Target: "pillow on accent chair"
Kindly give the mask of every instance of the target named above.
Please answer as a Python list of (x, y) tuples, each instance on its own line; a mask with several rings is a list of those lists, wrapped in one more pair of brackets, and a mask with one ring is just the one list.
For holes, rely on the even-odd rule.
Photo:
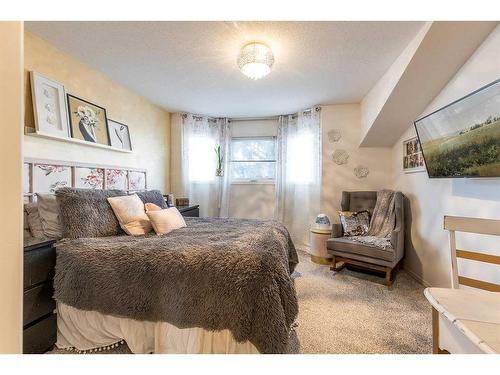
[(97, 190), (74, 188), (59, 188), (55, 193), (59, 206), (63, 228), (63, 237), (68, 238), (98, 237), (118, 235), (124, 233), (110, 205), (107, 200), (107, 197), (126, 196), (126, 192), (121, 190)]
[(107, 198), (108, 201), (119, 222), (122, 229), (129, 235), (137, 236), (146, 234), (152, 230), (152, 227), (148, 217), (145, 211), (144, 204), (136, 193), (128, 196), (113, 197)]
[(144, 204), (148, 203), (152, 203), (163, 209), (168, 207), (162, 194), (160, 190), (150, 190), (148, 191), (144, 191), (135, 193), (141, 200)]
[(151, 211), (147, 211), (146, 213), (157, 235), (166, 234), (176, 229), (186, 227), (185, 221), (183, 217), (176, 207), (172, 207), (166, 209)]
[(359, 212), (343, 211), (338, 211), (344, 235), (345, 236), (361, 236), (365, 235), (368, 231), (370, 223), (370, 215), (368, 211), (364, 210)]

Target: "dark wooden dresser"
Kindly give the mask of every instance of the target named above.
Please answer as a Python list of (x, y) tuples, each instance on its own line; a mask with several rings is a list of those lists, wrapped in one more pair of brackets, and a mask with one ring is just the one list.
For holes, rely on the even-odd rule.
[(53, 247), (55, 240), (43, 240), (34, 238), (24, 241), (24, 279), (23, 284), (24, 288), (23, 305), (23, 353), (33, 354), (36, 353), (43, 353), (51, 349), (56, 342), (57, 334), (57, 320), (54, 312), (56, 305), (53, 297), (53, 280), (56, 257), (55, 247)]
[(191, 206), (176, 206), (176, 207), (182, 215), (182, 216), (189, 217), (199, 217), (199, 205), (195, 205)]

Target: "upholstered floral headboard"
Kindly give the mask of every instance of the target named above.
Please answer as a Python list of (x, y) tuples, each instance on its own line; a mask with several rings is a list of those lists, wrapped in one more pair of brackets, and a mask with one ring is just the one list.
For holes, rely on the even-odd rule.
[(129, 192), (142, 191), (147, 189), (147, 170), (134, 168), (71, 162), (51, 160), (33, 159), (25, 158), (23, 168), (23, 195), (25, 204), (31, 202), (35, 199), (35, 193), (52, 193), (60, 187), (72, 187), (94, 189), (119, 189)]

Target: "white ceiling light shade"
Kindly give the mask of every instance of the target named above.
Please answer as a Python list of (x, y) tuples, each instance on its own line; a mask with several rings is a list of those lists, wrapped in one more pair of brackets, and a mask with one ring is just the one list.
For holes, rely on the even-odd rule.
[(238, 66), (242, 73), (253, 80), (257, 80), (269, 74), (274, 61), (274, 56), (270, 48), (266, 44), (255, 42), (244, 45), (239, 54), (237, 61)]

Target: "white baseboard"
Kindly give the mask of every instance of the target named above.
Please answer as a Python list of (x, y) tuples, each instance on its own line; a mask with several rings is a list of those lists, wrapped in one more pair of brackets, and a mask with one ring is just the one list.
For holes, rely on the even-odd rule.
[(413, 278), (418, 282), (424, 286), (427, 287), (431, 287), (431, 284), (424, 280), (421, 276), (417, 274), (409, 268), (403, 267), (404, 270)]

